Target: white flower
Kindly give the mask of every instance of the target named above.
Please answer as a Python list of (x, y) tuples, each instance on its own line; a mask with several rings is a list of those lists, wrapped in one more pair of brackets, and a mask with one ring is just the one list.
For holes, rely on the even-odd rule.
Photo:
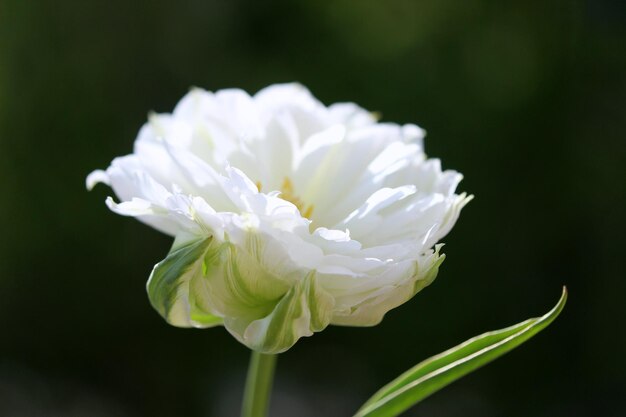
[(422, 146), (423, 130), (414, 125), (379, 124), (372, 114), (349, 102), (324, 106), (299, 84), (270, 85), (252, 97), (237, 89), (209, 92), (195, 88), (182, 99), (172, 114), (153, 114), (139, 132), (133, 154), (114, 159), (107, 171), (94, 171), (87, 179), (88, 189), (100, 181), (111, 186), (121, 202), (108, 198), (107, 205), (116, 213), (134, 217), (175, 238), (171, 253), (154, 267), (147, 285), (151, 304), (174, 326), (203, 328), (222, 325), (243, 344), (266, 354), (288, 350), (299, 338), (322, 330), (328, 325), (371, 326), (380, 322), (386, 312), (405, 302), (432, 282), (444, 257), (435, 244), (453, 227), (461, 209), (471, 197), (454, 194), (462, 175), (453, 171), (442, 171), (438, 159), (426, 159)]

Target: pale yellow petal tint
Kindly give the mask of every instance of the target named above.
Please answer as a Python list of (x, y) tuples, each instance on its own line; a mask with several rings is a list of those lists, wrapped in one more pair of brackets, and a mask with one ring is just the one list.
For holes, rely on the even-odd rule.
[[(287, 177), (285, 177), (281, 186), (280, 193), (281, 191), (280, 197), (284, 200), (288, 201), (295, 205), (298, 209), (303, 217), (310, 219), (314, 208), (313, 204), (308, 205), (299, 198), (295, 193), (292, 181)], [(260, 193), (262, 188), (262, 183), (257, 180), (255, 184)]]

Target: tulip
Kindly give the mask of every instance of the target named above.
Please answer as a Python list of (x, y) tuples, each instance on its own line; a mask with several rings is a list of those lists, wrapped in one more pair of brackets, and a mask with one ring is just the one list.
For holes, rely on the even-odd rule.
[(444, 258), (438, 243), (450, 230), (470, 197), (454, 192), (462, 176), (453, 170), (442, 171), (439, 159), (427, 159), (423, 150), (424, 131), (417, 126), (378, 122), (375, 115), (349, 102), (324, 106), (299, 84), (270, 85), (253, 96), (235, 88), (214, 93), (198, 89), (190, 91), (170, 114), (152, 114), (137, 136), (132, 154), (114, 159), (106, 171), (95, 171), (86, 178), (89, 189), (99, 182), (110, 185), (120, 202), (107, 198), (108, 208), (119, 214), (133, 217), (175, 238), (169, 255), (155, 266), (147, 284), (150, 301), (156, 310), (173, 326), (203, 328), (223, 325), (239, 342), (260, 353), (280, 353), (288, 349), (300, 338), (324, 330), (328, 325), (369, 326), (377, 325), (388, 311), (402, 304), (433, 281)]

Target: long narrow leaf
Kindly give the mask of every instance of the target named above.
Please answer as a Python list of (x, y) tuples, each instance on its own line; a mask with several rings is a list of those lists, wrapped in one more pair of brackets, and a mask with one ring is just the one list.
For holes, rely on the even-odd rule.
[(482, 334), (471, 339), (438, 355), (432, 357), (418, 364), (385, 386), (372, 396), (361, 408), (354, 417), (391, 417), (396, 416), (430, 395), (454, 381), (499, 357), (523, 343), (550, 324), (561, 312), (567, 300), (567, 290), (563, 286), (563, 292), (559, 301), (553, 309), (542, 317), (530, 319), (510, 327)]

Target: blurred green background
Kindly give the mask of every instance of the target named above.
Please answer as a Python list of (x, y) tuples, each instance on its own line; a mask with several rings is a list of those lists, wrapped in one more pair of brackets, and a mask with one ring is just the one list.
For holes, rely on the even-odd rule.
[(137, 132), (150, 110), (169, 112), (192, 85), (212, 90), (237, 86), (252, 92), (274, 82), (301, 81), (323, 102), (354, 101), (371, 110), (380, 111), (386, 121), (417, 123), (427, 129), (426, 152), (466, 175), (460, 189), (477, 195), (445, 242), (447, 258), (435, 283), (407, 304), (389, 313), (381, 325), (368, 329), (334, 327), (301, 342), (280, 357), (272, 408), (273, 416), (348, 416), (377, 388), (418, 361), (484, 331), (499, 328), (545, 312), (557, 301), (562, 283), (570, 288), (570, 303), (554, 325), (517, 350), (438, 393), (406, 414), (417, 416), (626, 416), (626, 317), (624, 259), (626, 152), (626, 4), (622, 1), (351, 0), (271, 1), (0, 1), (0, 415), (14, 417), (47, 416), (237, 416), (249, 353), (221, 328), (203, 331), (169, 328), (148, 303), (144, 285), (153, 264), (165, 257), (171, 240), (136, 221), (109, 213), (103, 201), (112, 191), (102, 186), (87, 194), (83, 179), (93, 168), (105, 168), (113, 157), (130, 152)]

